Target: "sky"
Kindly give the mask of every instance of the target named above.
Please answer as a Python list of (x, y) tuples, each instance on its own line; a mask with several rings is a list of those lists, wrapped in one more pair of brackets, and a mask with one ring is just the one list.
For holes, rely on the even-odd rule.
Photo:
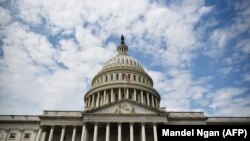
[(125, 36), (125, 42), (129, 49), (129, 54), (141, 62), (144, 68), (154, 81), (154, 86), (161, 95), (161, 106), (166, 107), (166, 111), (202, 111), (208, 116), (250, 116), (250, 0), (244, 0), (126, 0), (120, 1), (112, 0), (0, 0), (0, 114), (20, 115), (37, 115), (42, 114), (43, 110), (69, 110), (80, 111), (84, 110), (83, 96), (91, 87), (92, 78), (100, 71), (104, 63), (110, 58), (117, 55), (116, 49), (120, 42), (121, 33)]

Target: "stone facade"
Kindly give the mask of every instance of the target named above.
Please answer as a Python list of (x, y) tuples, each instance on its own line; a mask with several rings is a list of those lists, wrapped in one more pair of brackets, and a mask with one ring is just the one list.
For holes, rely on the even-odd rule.
[(250, 117), (206, 117), (203, 112), (169, 112), (160, 106), (160, 95), (154, 88), (152, 79), (144, 70), (140, 62), (127, 54), (128, 48), (124, 42), (124, 38), (122, 38), (121, 44), (117, 47), (118, 55), (112, 58), (105, 63), (101, 71), (93, 78), (92, 87), (84, 96), (85, 106), (85, 111), (44, 111), (42, 115), (33, 116), (27, 115), (0, 115), (0, 141), (157, 141), (157, 125), (163, 124), (172, 125), (187, 125), (228, 124), (250, 124)]

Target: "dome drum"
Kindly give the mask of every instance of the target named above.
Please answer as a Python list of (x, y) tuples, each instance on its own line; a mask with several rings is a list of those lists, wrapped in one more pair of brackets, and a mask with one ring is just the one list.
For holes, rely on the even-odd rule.
[(122, 87), (110, 87), (112, 88), (102, 89), (97, 91), (93, 91), (87, 94), (85, 98), (85, 108), (88, 109), (100, 107), (105, 105), (113, 103), (123, 99), (128, 99), (141, 104), (154, 108), (159, 108), (159, 104), (160, 100), (159, 94), (158, 94), (143, 90), (139, 88), (138, 89), (127, 87), (126, 88)]
[(99, 86), (108, 84), (117, 83), (121, 82), (126, 83), (126, 80), (124, 79), (124, 75), (127, 75), (131, 82), (132, 83), (144, 85), (149, 87), (153, 87), (153, 82), (152, 80), (147, 74), (143, 73), (144, 74), (133, 71), (116, 70), (108, 72), (99, 74), (94, 78), (92, 82), (92, 86), (93, 88)]

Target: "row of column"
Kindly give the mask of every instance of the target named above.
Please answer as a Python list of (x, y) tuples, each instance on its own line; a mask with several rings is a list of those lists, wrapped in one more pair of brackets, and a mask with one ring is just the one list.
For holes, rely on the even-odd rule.
[[(141, 141), (146, 141), (145, 123), (141, 123)], [(110, 141), (110, 123), (107, 123), (106, 126), (106, 132), (105, 141)], [(98, 124), (97, 122), (94, 126), (94, 130), (93, 141), (97, 141), (98, 137)], [(118, 123), (118, 141), (122, 141), (122, 123)], [(130, 127), (129, 125), (130, 131), (130, 141), (134, 141), (134, 128), (133, 123), (130, 123)], [(86, 141), (86, 126), (85, 123), (82, 127), (81, 141)], [(153, 130), (152, 128), (154, 139), (154, 141), (158, 141), (157, 135), (157, 131), (156, 124), (153, 124)], [(50, 130), (49, 137), (48, 141), (52, 141), (53, 139), (54, 130), (54, 126), (52, 126)], [(62, 129), (60, 139), (60, 141), (62, 141), (64, 140), (65, 130), (65, 126), (63, 126)], [(74, 126), (72, 136), (72, 141), (75, 141), (76, 133), (76, 126)], [(37, 136), (36, 141), (40, 141), (42, 130), (42, 128), (40, 128)]]
[[(48, 141), (52, 141), (53, 139), (54, 130), (54, 126), (51, 126), (50, 132), (49, 135)], [(62, 129), (60, 139), (60, 141), (63, 141), (64, 140), (65, 132), (65, 126), (63, 126)], [(37, 136), (36, 141), (40, 141), (41, 136), (43, 128), (42, 130), (42, 127), (40, 127), (38, 131), (38, 135)], [(76, 126), (74, 126), (72, 134), (72, 141), (75, 141), (76, 135)], [(86, 141), (84, 140), (84, 136), (82, 133), (81, 140), (82, 141)], [(85, 129), (85, 124), (83, 127), (83, 133)]]
[[(146, 141), (146, 138), (145, 125), (143, 122), (141, 125), (141, 141)], [(110, 125), (108, 122), (106, 125), (106, 134), (105, 141), (110, 141)], [(122, 141), (122, 123), (118, 123), (118, 139), (116, 140), (121, 141)], [(130, 123), (130, 141), (134, 141), (134, 130), (133, 123)], [(94, 134), (93, 141), (97, 141), (98, 135), (98, 124), (96, 123), (94, 127)], [(154, 139), (154, 141), (158, 141), (157, 132), (156, 124), (153, 124), (153, 130), (152, 128)]]
[(91, 95), (87, 97), (86, 102), (86, 106), (89, 107), (97, 107), (114, 102), (117, 100), (121, 100), (122, 98), (122, 90), (124, 90), (123, 94), (125, 94), (124, 97), (124, 98), (131, 99), (137, 102), (139, 102), (143, 104), (145, 104), (152, 107), (159, 107), (159, 102), (157, 98), (154, 95), (147, 92), (146, 95), (144, 94), (142, 90), (140, 90), (140, 93), (135, 92), (138, 90), (134, 89), (133, 88), (133, 92), (131, 97), (130, 98), (129, 89), (119, 88), (118, 91), (118, 97), (119, 98), (115, 98), (114, 90), (112, 88), (108, 94), (105, 89), (101, 94), (100, 91)]

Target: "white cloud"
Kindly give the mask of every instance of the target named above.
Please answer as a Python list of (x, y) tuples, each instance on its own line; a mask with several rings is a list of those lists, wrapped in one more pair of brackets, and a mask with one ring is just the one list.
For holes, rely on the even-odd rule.
[(182, 70), (182, 71), (178, 70), (174, 69), (176, 70), (170, 70), (168, 74), (164, 74), (160, 72), (150, 71), (149, 70), (150, 77), (151, 75), (154, 80), (154, 82), (158, 85), (155, 85), (156, 89), (160, 92), (161, 96), (161, 106), (167, 107), (168, 112), (169, 111), (190, 111), (196, 110), (191, 107), (191, 105), (192, 100), (202, 100), (203, 97), (204, 99), (204, 94), (208, 93), (210, 91), (208, 85), (205, 84), (210, 80), (207, 78), (201, 78), (198, 80), (193, 80), (192, 76), (189, 71)]
[(233, 71), (233, 67), (231, 65), (230, 67), (226, 67), (219, 69), (219, 73), (220, 71), (221, 73), (226, 75), (227, 74)]
[[(210, 34), (210, 40), (212, 44), (208, 48), (207, 54), (212, 57), (214, 57), (221, 56), (224, 52), (227, 46), (230, 41), (237, 39), (238, 35), (243, 34), (247, 32), (250, 26), (249, 25), (250, 13), (249, 6), (249, 2), (247, 1), (243, 1), (241, 2), (232, 2), (231, 5), (234, 10), (236, 16), (233, 17), (232, 22), (230, 22), (224, 26), (217, 28)], [(247, 44), (246, 43), (250, 41), (246, 40), (236, 40), (237, 42), (236, 48), (241, 48), (242, 52), (247, 53), (249, 53), (249, 48)]]
[(0, 17), (1, 21), (0, 19), (0, 25), (5, 25), (10, 22), (11, 18), (10, 14), (8, 10), (1, 7), (0, 8)]
[(234, 116), (249, 116), (250, 112), (249, 111), (249, 103), (250, 97), (246, 95), (244, 97), (244, 93), (248, 90), (245, 88), (241, 88), (229, 87), (227, 88), (222, 88), (218, 90), (213, 94), (212, 94), (213, 96), (210, 107), (214, 109), (214, 113), (212, 113), (216, 115), (229, 116), (227, 115)]
[[(1, 81), (0, 85), (1, 91), (0, 95), (5, 98), (0, 100), (3, 105), (10, 105), (7, 112), (5, 109), (0, 110), (2, 114), (7, 114), (10, 112), (17, 112), (11, 114), (21, 114), (29, 112), (29, 114), (40, 114), (42, 110), (46, 109), (71, 110), (83, 110), (83, 98), (84, 94), (89, 88), (90, 81), (95, 74), (100, 70), (101, 66), (108, 58), (114, 54), (114, 50), (115, 48), (113, 44), (109, 44), (106, 48), (95, 46), (83, 50), (72, 40), (63, 40), (59, 41), (58, 48), (55, 48), (50, 44), (45, 36), (32, 32), (28, 27), (18, 23), (14, 23), (5, 27), (1, 35), (4, 35), (3, 42), (3, 47), (4, 57), (1, 61), (1, 72), (0, 77)], [(60, 63), (64, 65), (64, 67), (57, 64)], [(12, 106), (18, 104), (21, 106)], [(36, 108), (29, 108), (34, 106)]]
[(243, 75), (244, 80), (246, 81), (250, 81), (250, 73), (247, 73)]
[(236, 48), (241, 50), (244, 54), (250, 54), (250, 39), (243, 39), (245, 40), (241, 40), (237, 43)]

